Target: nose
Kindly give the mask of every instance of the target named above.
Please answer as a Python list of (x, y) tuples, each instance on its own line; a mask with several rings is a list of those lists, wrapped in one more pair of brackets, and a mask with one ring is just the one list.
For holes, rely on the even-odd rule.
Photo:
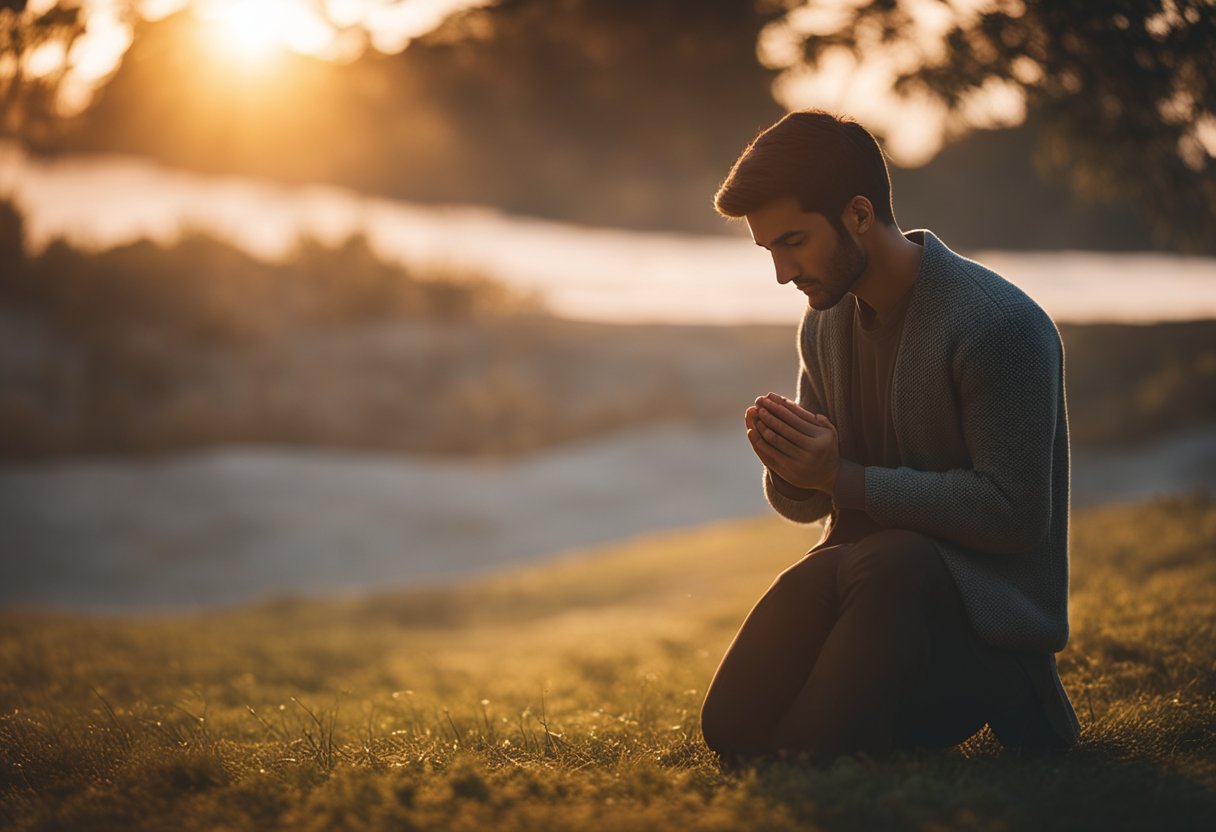
[(777, 282), (781, 285), (785, 285), (799, 277), (800, 272), (797, 265), (792, 258), (780, 256), (778, 252), (773, 252), (773, 259), (774, 267)]

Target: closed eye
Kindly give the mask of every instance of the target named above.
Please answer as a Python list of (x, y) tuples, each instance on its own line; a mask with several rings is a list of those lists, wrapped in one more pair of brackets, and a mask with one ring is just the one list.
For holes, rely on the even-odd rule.
[(767, 245), (757, 240), (755, 244), (770, 251), (777, 247), (795, 248), (801, 245), (807, 241), (808, 236), (806, 232), (792, 230), (784, 233), (773, 240), (771, 244)]

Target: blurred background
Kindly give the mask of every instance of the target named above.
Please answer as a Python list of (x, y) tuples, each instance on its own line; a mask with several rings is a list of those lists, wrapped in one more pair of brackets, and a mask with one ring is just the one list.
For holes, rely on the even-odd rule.
[(765, 254), (711, 209), (712, 192), (747, 141), (787, 110), (816, 105), (852, 114), (881, 136), (892, 162), (896, 215), (903, 229), (924, 227), (1023, 286), (1059, 323), (1066, 347), (1076, 506), (1216, 485), (1216, 5), (1210, 0), (1101, 4), (1072, 0), (727, 0), (0, 0), (0, 605), (138, 612), (231, 604), (268, 596), (349, 593), (450, 579), (633, 535), (766, 512), (740, 415), (757, 394), (794, 391), (800, 295), (775, 283)]

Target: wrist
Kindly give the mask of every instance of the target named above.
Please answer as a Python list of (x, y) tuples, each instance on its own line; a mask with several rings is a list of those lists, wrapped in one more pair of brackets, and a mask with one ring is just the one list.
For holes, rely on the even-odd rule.
[(790, 483), (770, 469), (768, 469), (768, 475), (774, 487), (781, 495), (793, 500), (807, 500), (815, 493), (815, 489), (803, 488)]
[(838, 466), (833, 493), (833, 502), (839, 508), (866, 509), (865, 494), (865, 467), (850, 460), (841, 460)]

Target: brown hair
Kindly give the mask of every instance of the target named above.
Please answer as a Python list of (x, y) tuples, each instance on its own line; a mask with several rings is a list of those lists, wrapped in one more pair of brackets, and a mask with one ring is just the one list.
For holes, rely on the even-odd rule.
[(795, 197), (803, 211), (821, 213), (835, 226), (841, 226), (840, 217), (847, 203), (856, 195), (865, 196), (872, 204), (876, 219), (887, 225), (894, 225), (889, 172), (882, 151), (872, 134), (856, 121), (820, 110), (791, 112), (757, 136), (736, 161), (714, 198), (715, 209), (725, 217), (741, 217), (783, 197)]

